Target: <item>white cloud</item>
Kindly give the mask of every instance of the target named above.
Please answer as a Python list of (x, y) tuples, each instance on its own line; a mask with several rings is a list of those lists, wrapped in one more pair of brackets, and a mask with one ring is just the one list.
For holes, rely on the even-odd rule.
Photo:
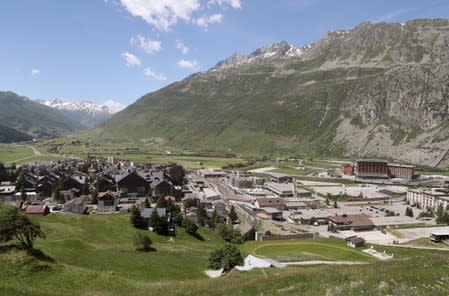
[(181, 59), (177, 64), (180, 68), (191, 69), (196, 69), (198, 66), (198, 64), (196, 60), (187, 60)]
[(217, 5), (222, 6), (220, 7), (230, 6), (235, 9), (240, 9), (241, 7), (241, 5), (240, 0), (210, 0), (208, 3), (208, 5), (216, 4)]
[(107, 106), (112, 113), (116, 113), (126, 108), (126, 106), (118, 102), (111, 100), (106, 100), (106, 101), (102, 103), (102, 105)]
[(209, 16), (205, 15), (195, 20), (195, 22), (198, 26), (203, 28), (203, 29), (207, 30), (208, 26), (211, 24), (217, 23), (221, 23), (223, 18), (223, 15), (221, 14), (214, 14)]
[(157, 74), (154, 72), (148, 67), (144, 69), (144, 75), (147, 77), (157, 79), (155, 80), (163, 81), (167, 80), (167, 77), (165, 75), (161, 74)]
[(189, 52), (189, 48), (179, 40), (176, 40), (176, 48), (180, 50), (184, 55), (188, 53)]
[(40, 74), (41, 73), (40, 69), (35, 68), (31, 70), (31, 74), (32, 76), (36, 76)]
[(122, 6), (130, 13), (134, 16), (140, 17), (160, 31), (169, 31), (171, 27), (177, 23), (178, 19), (182, 19), (186, 21), (190, 21), (194, 12), (200, 9), (201, 5), (200, 0), (125, 0), (121, 0)]
[(148, 53), (158, 52), (162, 49), (160, 41), (148, 39), (140, 35), (135, 36), (137, 37), (132, 37), (131, 40), (131, 44), (139, 47)]
[(140, 66), (141, 64), (141, 62), (139, 58), (138, 58), (134, 55), (128, 52), (126, 52), (121, 54), (122, 58), (126, 61), (128, 66), (132, 67), (133, 66)]

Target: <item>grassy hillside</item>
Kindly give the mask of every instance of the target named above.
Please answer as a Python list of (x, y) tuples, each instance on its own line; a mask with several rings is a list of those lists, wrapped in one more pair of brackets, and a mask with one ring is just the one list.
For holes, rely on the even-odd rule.
[(245, 63), (232, 66), (213, 68), (206, 72), (192, 75), (181, 81), (144, 96), (91, 133), (90, 137), (102, 140), (131, 141), (206, 151), (264, 154), (281, 153), (312, 155), (386, 157), (430, 165), (442, 154), (449, 143), (447, 100), (449, 93), (445, 85), (449, 75), (447, 50), (443, 46), (449, 39), (449, 20), (415, 20), (403, 24), (361, 24), (352, 30), (329, 32), (301, 56), (294, 57), (274, 58), (257, 64)]
[(46, 240), (39, 240), (36, 245), (44, 254), (30, 254), (9, 245), (0, 245), (0, 295), (30, 295), (162, 295), (254, 295), (267, 294), (282, 295), (286, 293), (293, 295), (358, 295), (362, 294), (371, 295), (387, 294), (402, 295), (447, 295), (449, 280), (446, 267), (449, 263), (447, 252), (381, 247), (389, 253), (394, 253), (396, 260), (386, 263), (378, 261), (356, 249), (348, 248), (341, 239), (322, 239), (318, 240), (249, 242), (239, 246), (244, 254), (292, 259), (299, 261), (314, 259), (364, 261), (369, 265), (339, 266), (291, 267), (284, 269), (268, 269), (245, 272), (234, 272), (220, 279), (208, 279), (203, 272), (207, 265), (207, 259), (211, 251), (223, 245), (223, 241), (214, 233), (201, 228), (200, 233), (204, 240), (195, 239), (179, 228), (174, 244), (164, 237), (149, 233), (153, 241), (154, 252), (140, 252), (135, 250), (132, 241), (133, 234), (137, 231), (130, 226), (128, 215), (113, 214), (87, 216), (65, 215), (52, 215), (45, 217), (35, 217), (47, 235)]
[(27, 98), (18, 96), (17, 94), (10, 92), (0, 92), (0, 103), (2, 107), (0, 110), (0, 125), (7, 126), (28, 134), (37, 136), (48, 136), (61, 133), (61, 132), (72, 131), (81, 127), (80, 124), (63, 116), (60, 112), (32, 101)]
[(7, 127), (7, 126), (0, 125), (0, 143), (7, 143), (18, 142), (29, 141), (33, 139), (30, 135), (27, 134), (19, 131), (15, 129)]

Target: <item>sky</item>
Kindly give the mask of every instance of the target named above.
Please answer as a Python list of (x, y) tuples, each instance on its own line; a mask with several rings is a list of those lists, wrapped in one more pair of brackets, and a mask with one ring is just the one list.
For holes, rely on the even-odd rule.
[(362, 22), (404, 22), (413, 18), (449, 18), (449, 0), (379, 0), (373, 1), (353, 0), (134, 0), (6, 0), (0, 2), (0, 90), (8, 90), (33, 99), (58, 98), (67, 101), (88, 100), (98, 104), (111, 100), (127, 106), (145, 94), (156, 90), (196, 72), (206, 71), (218, 62), (236, 52), (248, 54), (259, 47), (284, 40), (299, 47), (319, 40), (328, 30), (349, 29)]

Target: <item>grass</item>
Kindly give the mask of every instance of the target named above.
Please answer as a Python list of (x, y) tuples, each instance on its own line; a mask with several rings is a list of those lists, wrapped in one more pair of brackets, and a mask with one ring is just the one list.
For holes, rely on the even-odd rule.
[(224, 242), (213, 232), (202, 229), (199, 233), (205, 238), (205, 242), (199, 241), (184, 232), (182, 228), (179, 227), (175, 243), (169, 243), (167, 237), (159, 236), (153, 233), (148, 233), (154, 243), (153, 246), (157, 251), (153, 253), (136, 252), (133, 243), (133, 235), (138, 231), (131, 227), (128, 215), (117, 215), (70, 216), (62, 215), (53, 215), (37, 218), (47, 235), (47, 239), (38, 242), (37, 247), (60, 263), (101, 272), (113, 271), (117, 275), (129, 279), (155, 282), (168, 280), (192, 279), (205, 277), (203, 271), (207, 263), (209, 250), (219, 246)]
[(404, 244), (406, 245), (424, 247), (428, 247), (443, 248), (447, 248), (449, 252), (449, 246), (443, 243), (437, 243), (433, 242), (428, 238), (417, 238), (419, 239), (412, 240), (405, 243)]
[(374, 261), (375, 259), (371, 256), (364, 253), (359, 249), (355, 249), (345, 245), (345, 243), (340, 239), (320, 239), (319, 241), (313, 240), (285, 241), (275, 241), (249, 242), (243, 246), (245, 251), (256, 256), (269, 257), (279, 260), (286, 261), (305, 261), (302, 259), (311, 260), (310, 257), (315, 258), (320, 258), (320, 260), (329, 260), (333, 261), (338, 260), (361, 261)]
[[(0, 245), (0, 295), (7, 295), (157, 295), (259, 295), (263, 294), (322, 295), (331, 291), (333, 295), (374, 295), (383, 294), (410, 295), (410, 291), (416, 291), (417, 295), (447, 295), (449, 280), (447, 273), (448, 257), (440, 251), (410, 249), (394, 247), (375, 247), (394, 254), (399, 260), (383, 263), (357, 249), (347, 247), (342, 240), (336, 238), (313, 240), (247, 242), (239, 247), (244, 255), (251, 254), (289, 260), (314, 260), (318, 259), (335, 260), (366, 261), (370, 265), (358, 266), (325, 266), (291, 267), (284, 269), (269, 269), (246, 272), (234, 272), (220, 279), (208, 279), (203, 272), (210, 252), (224, 244), (223, 240), (213, 232), (203, 229), (198, 230), (205, 241), (196, 239), (178, 228), (175, 243), (170, 243), (166, 237), (147, 232), (153, 241), (154, 252), (138, 252), (133, 244), (133, 236), (138, 230), (132, 228), (127, 214), (93, 215), (85, 216), (52, 214), (45, 217), (32, 217), (40, 223), (47, 236), (46, 240), (38, 240), (35, 246), (46, 255), (52, 258), (53, 262), (7, 245)], [(425, 290), (430, 284), (432, 289)], [(381, 281), (386, 283), (379, 287)], [(436, 281), (442, 285), (435, 286)], [(402, 293), (396, 293), (397, 288)]]
[(441, 227), (448, 226), (445, 224), (421, 224), (418, 223), (414, 224), (405, 224), (395, 225), (390, 228), (395, 229), (400, 229), (417, 228), (426, 228)]
[(0, 162), (5, 163), (11, 162), (15, 162), (18, 160), (26, 158), (31, 157), (35, 154), (33, 152), (30, 148), (13, 144), (0, 144)]

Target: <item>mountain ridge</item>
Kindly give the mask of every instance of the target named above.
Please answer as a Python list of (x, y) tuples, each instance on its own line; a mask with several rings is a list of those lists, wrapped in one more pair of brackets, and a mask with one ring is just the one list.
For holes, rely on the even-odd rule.
[(115, 113), (123, 109), (117, 104), (115, 109), (112, 109), (105, 104), (96, 104), (86, 100), (82, 100), (73, 102), (66, 102), (56, 98), (51, 99), (37, 99), (36, 102), (54, 109), (58, 110), (65, 116), (73, 120), (78, 121), (86, 128), (92, 128), (108, 119)]
[(157, 91), (146, 95), (112, 118), (93, 132), (96, 136), (110, 138), (114, 137), (143, 142), (152, 142), (194, 149), (270, 154), (275, 153), (295, 153), (310, 155), (366, 156), (391, 158), (409, 162), (432, 165), (449, 144), (449, 51), (449, 19), (419, 19), (402, 23), (363, 23), (350, 30), (333, 30), (295, 56), (286, 56), (290, 45), (286, 42), (275, 43), (247, 55), (231, 56), (205, 72), (197, 73)]

